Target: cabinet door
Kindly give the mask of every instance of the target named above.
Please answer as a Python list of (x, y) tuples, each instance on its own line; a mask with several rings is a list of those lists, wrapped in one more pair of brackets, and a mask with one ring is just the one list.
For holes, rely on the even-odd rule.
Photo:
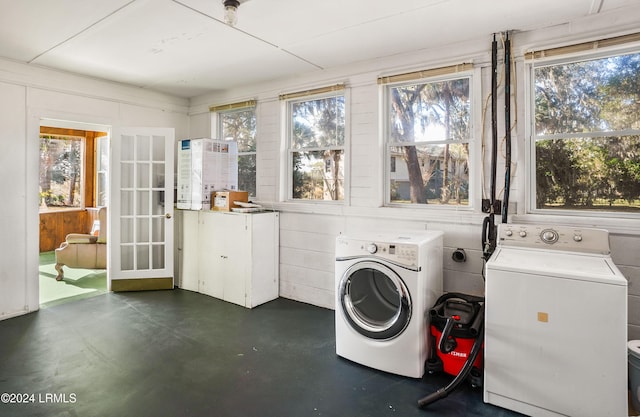
[(219, 228), (221, 224), (217, 220), (220, 216), (210, 212), (203, 211), (199, 213), (198, 253), (199, 271), (199, 292), (214, 297), (222, 299), (224, 292), (223, 279), (224, 275), (221, 271), (222, 260), (220, 252), (220, 241), (219, 236), (225, 236), (220, 234)]
[(218, 234), (214, 240), (214, 252), (218, 262), (218, 269), (223, 288), (223, 294), (222, 298), (226, 301), (241, 305), (246, 307), (247, 277), (247, 272), (252, 256), (250, 251), (247, 226), (248, 216), (229, 214), (215, 216), (216, 227), (214, 232)]
[(180, 245), (178, 248), (180, 276), (180, 288), (193, 291), (199, 291), (199, 268), (198, 264), (199, 260), (198, 251), (198, 213), (193, 211), (180, 210), (180, 215), (182, 222), (181, 229), (182, 235)]

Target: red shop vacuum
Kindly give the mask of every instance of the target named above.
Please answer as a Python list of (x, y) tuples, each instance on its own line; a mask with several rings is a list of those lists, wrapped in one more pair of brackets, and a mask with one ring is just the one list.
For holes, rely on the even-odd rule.
[(430, 321), (430, 357), (426, 360), (425, 369), (427, 373), (432, 374), (442, 371), (455, 377), (446, 387), (442, 388), (418, 401), (418, 406), (422, 408), (436, 401), (446, 397), (468, 378), (472, 386), (477, 387), (482, 385), (483, 371), (483, 357), (482, 352), (484, 341), (484, 298), (460, 293), (448, 293), (441, 296), (429, 311)]

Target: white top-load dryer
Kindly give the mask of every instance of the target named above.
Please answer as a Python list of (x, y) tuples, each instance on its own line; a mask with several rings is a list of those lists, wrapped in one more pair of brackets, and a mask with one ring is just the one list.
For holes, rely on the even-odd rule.
[(570, 227), (499, 224), (497, 248), (486, 264), (486, 300), (484, 401), (532, 416), (622, 417), (627, 416), (627, 281), (610, 257), (608, 234), (606, 230)]

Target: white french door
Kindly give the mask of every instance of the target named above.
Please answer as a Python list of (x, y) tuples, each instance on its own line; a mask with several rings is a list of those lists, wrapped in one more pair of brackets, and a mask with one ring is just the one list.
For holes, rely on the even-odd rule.
[(110, 290), (118, 291), (123, 290), (173, 288), (173, 252), (174, 162), (175, 134), (173, 128), (122, 128), (114, 130), (111, 143), (111, 159), (108, 220), (108, 285)]

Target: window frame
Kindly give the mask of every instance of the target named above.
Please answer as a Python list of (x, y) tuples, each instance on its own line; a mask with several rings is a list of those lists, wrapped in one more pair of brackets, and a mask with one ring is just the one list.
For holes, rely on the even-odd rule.
[[(44, 210), (41, 206), (39, 210), (40, 213), (50, 211), (71, 211), (84, 210), (87, 206), (87, 198), (86, 194), (87, 190), (87, 171), (88, 167), (87, 144), (87, 140), (86, 135), (84, 136), (73, 133), (70, 134), (62, 132), (58, 133), (53, 132), (43, 133), (41, 131), (39, 135), (39, 140), (43, 140), (43, 136), (49, 136), (56, 137), (60, 140), (78, 140), (80, 144), (80, 162), (79, 194), (80, 194), (78, 206), (61, 206), (63, 207), (48, 206)], [(46, 129), (53, 129), (47, 126)]]
[[(316, 93), (312, 90), (298, 94), (293, 93), (291, 99), (282, 95), (283, 106), (285, 139), (286, 169), (284, 170), (286, 177), (283, 182), (286, 191), (284, 191), (285, 201), (292, 203), (311, 204), (334, 205), (345, 205), (349, 198), (349, 185), (348, 180), (350, 167), (348, 153), (350, 138), (350, 125), (349, 120), (350, 104), (349, 89), (341, 85), (337, 85), (338, 89), (326, 88), (330, 91)], [(342, 96), (344, 101), (344, 143), (340, 146), (336, 146), (305, 148), (304, 147), (296, 148), (292, 148), (293, 138), (293, 124), (292, 120), (293, 114), (293, 105), (297, 103), (335, 97)], [(343, 160), (343, 164), (342, 199), (335, 200), (293, 198), (293, 152), (305, 152), (320, 151), (322, 150), (342, 150)]]
[[(214, 111), (216, 121), (215, 128), (211, 130), (215, 132), (214, 137), (218, 137), (222, 140), (227, 140), (223, 136), (224, 125), (223, 120), (224, 115), (229, 114), (249, 111), (253, 112), (256, 127), (254, 136), (255, 146), (255, 151), (241, 151), (238, 145), (238, 163), (240, 158), (240, 157), (253, 155), (256, 162), (256, 171), (253, 179), (252, 179), (255, 189), (255, 194), (257, 194), (257, 166), (258, 160), (257, 156), (258, 144), (257, 138), (258, 134), (258, 128), (257, 107), (255, 101), (250, 101), (248, 105), (235, 107), (231, 104), (229, 109), (220, 109)], [(249, 193), (249, 198), (254, 198), (257, 196)], [(238, 182), (240, 182), (240, 178), (238, 178)], [(235, 139), (237, 143), (237, 139)]]
[[(393, 82), (379, 81), (381, 91), (381, 116), (380, 130), (382, 146), (383, 162), (382, 188), (383, 196), (382, 203), (384, 207), (393, 208), (400, 208), (404, 210), (432, 210), (452, 212), (457, 211), (473, 212), (477, 211), (478, 190), (481, 189), (480, 180), (482, 176), (478, 171), (483, 168), (477, 150), (479, 141), (482, 136), (480, 129), (482, 128), (481, 113), (481, 85), (480, 68), (474, 66), (467, 69), (449, 71), (437, 75), (438, 69), (424, 71), (428, 74), (432, 70), (436, 75)], [(470, 124), (468, 141), (449, 141), (445, 140), (414, 142), (419, 145), (468, 144), (468, 188), (468, 205), (444, 204), (426, 204), (395, 202), (391, 201), (391, 180), (392, 174), (391, 169), (392, 147), (404, 146), (390, 140), (389, 112), (390, 100), (390, 92), (392, 88), (405, 85), (426, 84), (453, 80), (469, 79)], [(444, 69), (456, 67), (444, 67)]]
[[(570, 139), (578, 136), (574, 133), (546, 135), (540, 138), (535, 136), (535, 102), (536, 98), (535, 87), (535, 68), (568, 64), (630, 54), (640, 54), (640, 43), (618, 45), (614, 47), (593, 49), (554, 55), (547, 58), (537, 56), (532, 52), (530, 58), (524, 61), (525, 85), (525, 169), (528, 177), (525, 181), (525, 215), (534, 216), (540, 216), (545, 219), (562, 218), (571, 218), (576, 220), (580, 218), (591, 219), (597, 218), (613, 220), (614, 222), (640, 218), (640, 214), (617, 211), (566, 209), (536, 208), (537, 186), (536, 171), (537, 165), (536, 142), (540, 139)], [(623, 133), (627, 135), (640, 134), (640, 129), (635, 130), (588, 132), (579, 137), (600, 137), (613, 134), (619, 136)]]

